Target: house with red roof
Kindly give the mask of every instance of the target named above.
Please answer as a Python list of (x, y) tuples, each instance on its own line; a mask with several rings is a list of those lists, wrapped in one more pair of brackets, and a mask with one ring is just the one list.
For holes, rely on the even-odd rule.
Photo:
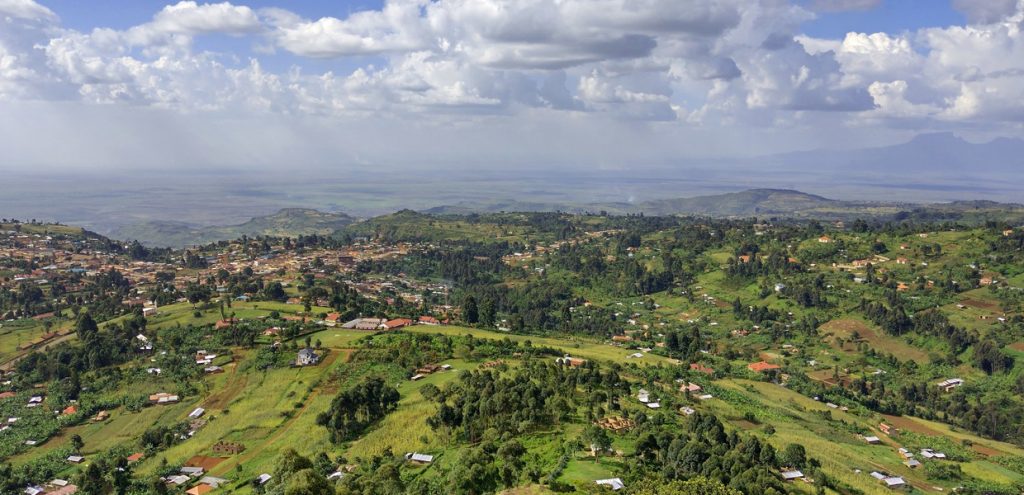
[(752, 363), (747, 366), (750, 370), (758, 373), (762, 373), (770, 370), (774, 370), (781, 369), (781, 367), (777, 365), (769, 363), (765, 361), (759, 361), (761, 362)]
[(389, 329), (394, 329), (401, 328), (406, 326), (410, 326), (414, 323), (411, 319), (403, 318), (399, 318), (390, 320), (384, 323), (385, 328)]

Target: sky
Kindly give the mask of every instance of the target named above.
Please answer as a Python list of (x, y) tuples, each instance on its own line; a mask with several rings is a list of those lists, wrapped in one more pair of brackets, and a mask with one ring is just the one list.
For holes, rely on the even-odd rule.
[(821, 148), (839, 149), (889, 145), (926, 133), (950, 131), (972, 141), (1024, 136), (1024, 0), (409, 0), (178, 2), (139, 0), (0, 0), (0, 170), (41, 173), (70, 170), (275, 170), (279, 171), (497, 169), (633, 170), (649, 166), (689, 166), (724, 157), (743, 157)]

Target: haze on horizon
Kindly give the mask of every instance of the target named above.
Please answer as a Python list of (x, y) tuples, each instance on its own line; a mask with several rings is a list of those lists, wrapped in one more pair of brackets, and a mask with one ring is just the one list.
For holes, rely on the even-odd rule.
[[(385, 206), (422, 206), (469, 199), (500, 181), (523, 180), (492, 193), (503, 197), (564, 195), (563, 200), (628, 201), (763, 187), (790, 187), (847, 199), (1014, 199), (1021, 193), (1020, 158), (1012, 146), (986, 148), (984, 169), (945, 157), (976, 155), (970, 144), (1024, 136), (1024, 0), (443, 0), (255, 1), (231, 3), (134, 1), (0, 0), (0, 169), (8, 177), (8, 192), (0, 203), (6, 214), (97, 223), (99, 216), (153, 209), (146, 219), (182, 202), (207, 211), (227, 199), (235, 204), (226, 214), (234, 220), (289, 205), (368, 212), (384, 208), (349, 195), (361, 183), (381, 191), (393, 183), (406, 200)], [(906, 146), (871, 171), (841, 158), (855, 151), (910, 142)], [(416, 196), (416, 185), (429, 183), (433, 191), (451, 184), (444, 198)], [(801, 150), (831, 150), (831, 155), (785, 154)], [(921, 136), (947, 133), (943, 144)], [(184, 221), (214, 221), (188, 213)]]

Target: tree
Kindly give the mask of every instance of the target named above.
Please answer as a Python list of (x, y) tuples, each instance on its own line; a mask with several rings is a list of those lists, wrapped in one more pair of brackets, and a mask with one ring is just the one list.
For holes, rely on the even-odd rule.
[(470, 324), (475, 324), (478, 322), (479, 318), (477, 303), (475, 297), (468, 295), (464, 301), (462, 311), (462, 317), (464, 321)]
[(374, 377), (361, 384), (346, 390), (342, 390), (332, 401), (330, 408), (317, 416), (316, 423), (329, 429), (331, 440), (337, 443), (352, 439), (376, 421), (382, 418), (397, 407), (400, 396), (396, 389), (388, 385), (380, 377)]
[(502, 461), (502, 465), (499, 472), (502, 482), (506, 487), (511, 487), (515, 486), (525, 465), (523, 458), (526, 450), (518, 440), (512, 440), (505, 443), (498, 449), (497, 454)]
[(76, 332), (80, 340), (85, 343), (91, 343), (98, 333), (98, 325), (88, 312), (82, 312), (76, 323)]
[(640, 481), (631, 487), (627, 487), (627, 494), (632, 495), (741, 495), (740, 491), (727, 487), (717, 480), (710, 479), (700, 476), (683, 481), (677, 480), (666, 480), (647, 478)]
[(481, 302), (479, 310), (479, 317), (482, 324), (487, 327), (493, 327), (496, 320), (496, 313), (495, 302), (492, 297), (485, 297)]
[(276, 484), (284, 483), (292, 474), (305, 469), (309, 469), (313, 468), (312, 462), (307, 458), (300, 455), (293, 449), (289, 448), (279, 456), (272, 478)]
[(86, 495), (106, 495), (112, 491), (112, 487), (108, 481), (104, 476), (99, 463), (92, 463), (87, 467), (86, 471), (79, 476), (77, 484), (80, 492)]
[(780, 462), (784, 465), (796, 468), (802, 468), (806, 463), (806, 451), (804, 446), (800, 444), (788, 444), (784, 449), (779, 458)]
[(268, 300), (277, 301), (283, 301), (287, 299), (287, 295), (281, 283), (279, 282), (275, 282), (264, 287), (264, 298)]
[(84, 442), (81, 436), (76, 433), (71, 437), (70, 441), (72, 448), (75, 453), (79, 453), (84, 446)]
[(607, 450), (611, 447), (612, 441), (606, 430), (595, 425), (590, 425), (584, 431), (580, 439), (584, 444), (589, 446), (596, 460), (600, 452)]
[(324, 476), (318, 473), (313, 468), (307, 468), (294, 473), (290, 477), (285, 487), (284, 495), (332, 495), (336, 492)]

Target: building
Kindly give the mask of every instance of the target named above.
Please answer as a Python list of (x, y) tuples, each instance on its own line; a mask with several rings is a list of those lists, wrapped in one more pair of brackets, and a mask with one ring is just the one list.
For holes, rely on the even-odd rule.
[(384, 328), (388, 329), (388, 330), (400, 328), (407, 326), (411, 326), (414, 322), (410, 319), (403, 318), (400, 318), (387, 321), (383, 324)]
[(788, 471), (782, 471), (781, 475), (784, 481), (793, 481), (799, 479), (803, 479), (804, 475), (801, 471), (797, 470), (792, 470)]
[(176, 403), (180, 400), (179, 396), (172, 394), (161, 392), (162, 393), (153, 394), (149, 396), (149, 402), (152, 404), (157, 404), (162, 405), (167, 404)]
[(759, 373), (763, 373), (767, 371), (781, 369), (781, 367), (777, 365), (771, 364), (765, 361), (759, 361), (761, 362), (752, 363), (747, 366), (749, 370)]
[(623, 482), (620, 478), (613, 478), (609, 479), (604, 479), (594, 481), (598, 485), (610, 488), (611, 490), (616, 491), (623, 489), (625, 486)]
[(185, 493), (189, 495), (204, 495), (214, 490), (214, 487), (205, 483), (201, 483), (187, 490)]
[(405, 455), (405, 459), (413, 463), (420, 464), (427, 464), (432, 463), (433, 459), (432, 455), (421, 454), (419, 453), (411, 452), (406, 454)]
[(938, 383), (937, 386), (945, 392), (949, 392), (955, 388), (962, 386), (965, 383), (963, 379), (959, 378), (951, 378)]
[(212, 451), (217, 454), (224, 454), (235, 455), (243, 452), (246, 448), (244, 444), (235, 442), (228, 442), (220, 441), (212, 446)]
[(320, 357), (316, 354), (312, 348), (305, 348), (298, 351), (296, 362), (296, 366), (309, 366), (318, 364)]
[(650, 402), (649, 392), (648, 391), (644, 389), (639, 389), (637, 397), (639, 402), (644, 403), (646, 403), (645, 404)]

